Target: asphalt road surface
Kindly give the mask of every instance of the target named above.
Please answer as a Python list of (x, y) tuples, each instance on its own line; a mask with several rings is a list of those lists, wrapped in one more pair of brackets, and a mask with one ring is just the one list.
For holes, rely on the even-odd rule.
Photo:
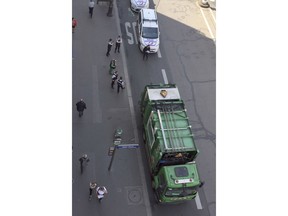
[[(129, 1), (117, 1), (117, 6), (113, 8), (113, 17), (108, 18), (106, 15), (108, 8), (106, 4), (95, 5), (93, 20), (88, 17), (88, 1), (73, 0), (73, 15), (79, 22), (73, 37), (73, 167), (73, 215), (115, 215), (120, 216), (124, 215), (185, 216), (191, 215), (212, 216), (216, 215), (216, 89), (216, 58), (215, 33), (216, 27), (215, 13), (199, 7), (196, 0), (179, 1), (175, 0), (155, 2), (158, 14), (160, 30), (160, 51), (156, 54), (149, 55), (148, 61), (142, 61), (142, 54), (139, 50), (135, 26), (137, 17), (129, 8)], [(186, 106), (194, 134), (196, 144), (200, 151), (199, 155), (196, 160), (201, 177), (205, 182), (204, 187), (200, 189), (198, 198), (192, 201), (175, 205), (157, 205), (151, 187), (145, 153), (143, 148), (142, 127), (139, 106), (139, 100), (145, 85), (152, 83), (176, 83)], [(108, 154), (108, 149), (112, 144), (114, 130), (120, 126), (124, 131), (123, 140), (127, 143), (133, 143), (138, 142), (140, 149), (117, 150), (113, 163), (111, 171), (107, 169), (111, 158)], [(110, 77), (108, 73), (108, 65), (111, 58), (116, 58), (118, 71), (126, 80), (127, 88), (118, 94), (110, 88)], [(101, 204), (97, 203), (95, 196), (88, 202), (89, 184), (92, 180), (107, 187), (108, 193)], [(113, 49), (109, 58), (105, 56), (107, 40), (111, 37), (114, 41), (119, 33), (123, 36), (123, 44), (120, 54), (114, 54)], [(87, 105), (83, 118), (79, 119), (75, 110), (75, 104), (82, 97)], [(80, 165), (78, 160), (83, 153), (87, 153), (90, 161), (81, 176), (80, 172)], [(154, 4), (150, 0), (150, 9)]]

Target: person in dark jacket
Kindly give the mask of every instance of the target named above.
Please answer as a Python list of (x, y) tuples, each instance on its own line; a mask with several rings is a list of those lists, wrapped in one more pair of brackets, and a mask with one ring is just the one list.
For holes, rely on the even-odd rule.
[(87, 108), (85, 102), (82, 100), (84, 99), (80, 99), (80, 101), (76, 103), (77, 109), (77, 111), (79, 112), (79, 116), (80, 118), (83, 114), (85, 108), (86, 109)]
[(146, 60), (148, 60), (148, 55), (150, 51), (150, 45), (148, 45), (144, 47), (143, 52), (143, 61), (146, 57)]
[(119, 80), (118, 78), (117, 85), (117, 93), (119, 93), (120, 87), (122, 89), (126, 88), (124, 86), (124, 80), (123, 82), (122, 78), (121, 76)]
[(84, 162), (86, 166), (90, 160), (89, 159), (87, 155), (88, 154), (84, 154), (79, 160), (80, 161), (81, 175), (83, 172), (83, 168), (84, 168), (83, 164)]
[[(95, 182), (90, 182), (89, 193), (89, 200), (91, 200), (92, 196), (93, 190), (96, 190), (97, 185), (97, 183)], [(98, 193), (96, 191), (94, 192)]]
[(113, 42), (111, 38), (110, 38), (108, 42), (107, 51), (106, 56), (108, 57), (110, 54), (111, 49), (113, 45)]
[(118, 76), (118, 72), (116, 71), (115, 71), (112, 76), (111, 88), (114, 89), (114, 85), (116, 80), (117, 80)]

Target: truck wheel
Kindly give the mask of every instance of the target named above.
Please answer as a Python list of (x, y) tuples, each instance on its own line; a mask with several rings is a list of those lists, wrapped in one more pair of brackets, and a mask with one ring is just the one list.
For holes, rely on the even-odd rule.
[(143, 134), (143, 141), (146, 145), (146, 138), (145, 131), (144, 128), (142, 132)]
[(155, 189), (153, 189), (155, 200), (156, 203), (158, 204), (162, 203), (159, 201), (159, 196)]

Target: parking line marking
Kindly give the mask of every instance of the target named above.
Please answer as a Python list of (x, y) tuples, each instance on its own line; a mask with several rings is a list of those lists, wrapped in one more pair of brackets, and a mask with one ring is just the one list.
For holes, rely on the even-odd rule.
[(202, 206), (198, 192), (195, 198), (195, 202), (196, 202), (197, 209), (203, 209)]
[(208, 27), (208, 30), (213, 40), (214, 39), (215, 39), (213, 34), (208, 23), (203, 11), (203, 10), (200, 6), (200, 10), (205, 22), (207, 27)]
[(167, 84), (168, 84), (168, 81), (167, 76), (165, 70), (166, 69), (161, 69), (163, 78), (164, 79), (164, 83)]
[(161, 51), (160, 53), (160, 49), (159, 47), (157, 54), (159, 58), (162, 58)]
[(209, 10), (214, 21), (216, 24), (216, 19), (213, 13), (211, 7), (210, 10)]

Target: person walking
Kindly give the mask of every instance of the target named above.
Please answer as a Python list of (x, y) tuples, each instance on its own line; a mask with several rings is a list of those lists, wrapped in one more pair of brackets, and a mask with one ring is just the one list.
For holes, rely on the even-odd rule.
[(97, 186), (97, 183), (95, 182), (90, 182), (89, 193), (89, 200), (91, 200), (92, 196), (93, 190), (95, 190)]
[(108, 42), (108, 44), (106, 56), (108, 57), (110, 54), (111, 49), (113, 45), (113, 42), (111, 38), (110, 38)]
[(103, 195), (108, 193), (107, 189), (103, 186), (99, 186), (101, 187), (97, 187), (96, 190), (99, 203), (101, 203), (101, 201), (104, 197), (105, 196)]
[(72, 18), (72, 32), (73, 34), (75, 30), (74, 30), (76, 27), (77, 26), (77, 22), (75, 18), (73, 16)]
[(84, 99), (80, 99), (80, 101), (76, 103), (77, 109), (77, 111), (79, 112), (79, 116), (80, 118), (83, 114), (85, 108), (86, 109), (87, 108), (85, 102), (82, 100)]
[(110, 62), (109, 69), (109, 73), (110, 75), (114, 73), (111, 72), (116, 69), (116, 60), (114, 59), (113, 58)]
[(119, 91), (120, 87), (122, 89), (126, 88), (124, 86), (124, 81), (123, 81), (121, 76), (119, 80), (118, 78), (117, 85), (117, 93), (119, 93)]
[(118, 51), (119, 54), (120, 52), (120, 46), (122, 42), (122, 38), (119, 36), (121, 35), (119, 35), (116, 40), (115, 47), (115, 54), (117, 49)]
[(90, 0), (89, 5), (89, 12), (91, 19), (93, 15), (93, 13), (95, 2), (93, 0)]
[(150, 45), (148, 45), (144, 47), (143, 52), (143, 61), (146, 57), (146, 60), (148, 60), (148, 55), (150, 51)]
[(83, 154), (83, 155), (79, 160), (80, 162), (81, 174), (83, 173), (83, 167), (84, 169), (83, 164), (84, 162), (86, 166), (90, 160), (87, 155), (88, 154)]
[(115, 89), (114, 88), (115, 81), (118, 79), (118, 73), (119, 72), (115, 71), (112, 76), (111, 88)]
[(118, 76), (118, 72), (116, 71), (115, 71), (112, 76), (111, 88), (114, 89), (114, 85), (116, 80), (117, 80)]

